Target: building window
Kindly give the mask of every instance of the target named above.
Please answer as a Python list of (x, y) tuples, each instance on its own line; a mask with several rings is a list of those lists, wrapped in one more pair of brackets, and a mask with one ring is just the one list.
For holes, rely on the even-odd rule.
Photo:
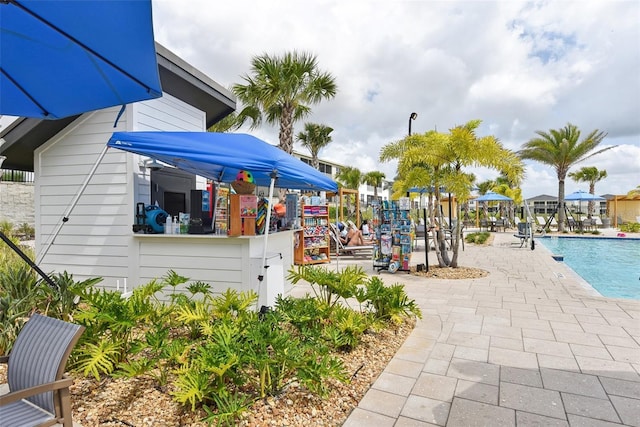
[(320, 172), (322, 172), (331, 175), (332, 173), (332, 169), (331, 165), (325, 163), (321, 163), (320, 162), (319, 167)]

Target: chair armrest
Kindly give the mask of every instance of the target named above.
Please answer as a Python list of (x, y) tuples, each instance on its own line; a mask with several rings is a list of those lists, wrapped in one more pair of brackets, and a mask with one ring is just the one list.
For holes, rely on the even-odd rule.
[(28, 397), (59, 389), (68, 388), (73, 384), (73, 378), (67, 377), (65, 376), (63, 379), (48, 383), (42, 384), (24, 389), (13, 392), (0, 396), (0, 406), (6, 405), (13, 402), (21, 400)]

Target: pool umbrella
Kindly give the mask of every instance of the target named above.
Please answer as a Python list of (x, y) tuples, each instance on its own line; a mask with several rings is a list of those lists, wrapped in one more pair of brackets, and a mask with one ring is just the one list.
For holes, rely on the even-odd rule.
[(512, 199), (506, 196), (493, 192), (488, 192), (476, 199), (476, 201), (482, 202), (491, 201), (513, 201)]
[(2, 57), (0, 65), (0, 114), (5, 115), (46, 119), (58, 119), (86, 112), (158, 97), (162, 94), (157, 63), (152, 23), (151, 0), (126, 0), (122, 1), (100, 0), (85, 1), (69, 0), (48, 1), (36, 0), (2, 0), (0, 4), (0, 50)]
[[(476, 198), (476, 202), (483, 202), (496, 201), (500, 202), (513, 201), (512, 199), (508, 197), (498, 193), (489, 191), (482, 195)], [(479, 219), (479, 209), (476, 208), (476, 226), (478, 225)]]
[(605, 200), (605, 198), (580, 190), (567, 195), (565, 198), (566, 201), (600, 201)]
[[(0, 0), (0, 115), (54, 120), (100, 109), (160, 97), (162, 93), (157, 63), (152, 23), (151, 0), (96, 0), (88, 1), (66, 0), (49, 1), (35, 0)], [(0, 230), (0, 238), (55, 289), (56, 284)]]
[(607, 200), (604, 198), (596, 195), (580, 190), (579, 190), (565, 196), (565, 201), (579, 201), (579, 210), (581, 210), (581, 201), (587, 201), (589, 202)]

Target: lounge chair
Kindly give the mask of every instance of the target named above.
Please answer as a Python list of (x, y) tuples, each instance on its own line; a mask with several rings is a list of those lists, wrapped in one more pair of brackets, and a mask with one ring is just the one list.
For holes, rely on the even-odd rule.
[(596, 216), (592, 218), (593, 223), (595, 228), (603, 228), (604, 226), (604, 225), (600, 217), (598, 216)]
[(424, 241), (425, 237), (425, 232), (426, 226), (423, 224), (418, 224), (415, 226), (414, 243), (414, 249), (418, 249), (419, 243)]
[(340, 233), (338, 229), (334, 224), (330, 224), (330, 235), (335, 245), (336, 251), (339, 256), (355, 256), (359, 255), (363, 256), (372, 255), (374, 247), (374, 245), (354, 246), (345, 246), (342, 242), (340, 238)]
[(84, 327), (48, 317), (34, 314), (20, 332), (9, 355), (0, 357), (0, 362), (7, 363), (8, 394), (0, 396), (0, 426), (14, 427), (49, 426), (59, 423), (66, 427), (72, 427), (72, 418), (69, 388), (73, 381), (64, 374), (66, 363), (73, 348), (84, 330)]

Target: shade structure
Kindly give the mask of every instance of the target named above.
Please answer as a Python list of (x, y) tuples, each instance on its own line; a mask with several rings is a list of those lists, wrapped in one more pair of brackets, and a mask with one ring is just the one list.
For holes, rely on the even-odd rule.
[(275, 176), (275, 187), (315, 191), (337, 191), (337, 184), (328, 176), (278, 148), (254, 136), (240, 133), (186, 132), (152, 132), (115, 132), (108, 142), (107, 146), (150, 157), (188, 172), (209, 178), (217, 182), (233, 182), (240, 171), (245, 170), (251, 172), (257, 186), (270, 186)]
[(96, 0), (88, 1), (66, 0), (49, 1), (37, 0), (0, 0), (0, 114), (43, 119), (57, 119), (95, 110), (158, 97), (162, 95), (157, 63), (152, 21), (151, 0)]
[(479, 202), (496, 201), (513, 201), (512, 199), (506, 196), (493, 192), (488, 192), (483, 195), (480, 196), (475, 200)]
[(569, 194), (565, 196), (565, 201), (601, 201), (606, 200), (605, 198), (580, 190)]
[[(217, 182), (233, 182), (241, 170), (251, 172), (256, 185), (269, 187), (268, 200), (272, 200), (274, 186), (291, 189), (337, 191), (337, 184), (326, 175), (280, 149), (248, 134), (234, 133), (189, 132), (115, 132), (108, 142), (107, 146), (151, 157), (185, 171), (212, 179)], [(259, 286), (258, 295), (264, 293), (263, 282), (267, 268), (267, 253), (269, 232), (264, 232), (264, 239), (261, 273), (258, 277)], [(271, 209), (267, 210), (266, 224), (270, 223)]]

